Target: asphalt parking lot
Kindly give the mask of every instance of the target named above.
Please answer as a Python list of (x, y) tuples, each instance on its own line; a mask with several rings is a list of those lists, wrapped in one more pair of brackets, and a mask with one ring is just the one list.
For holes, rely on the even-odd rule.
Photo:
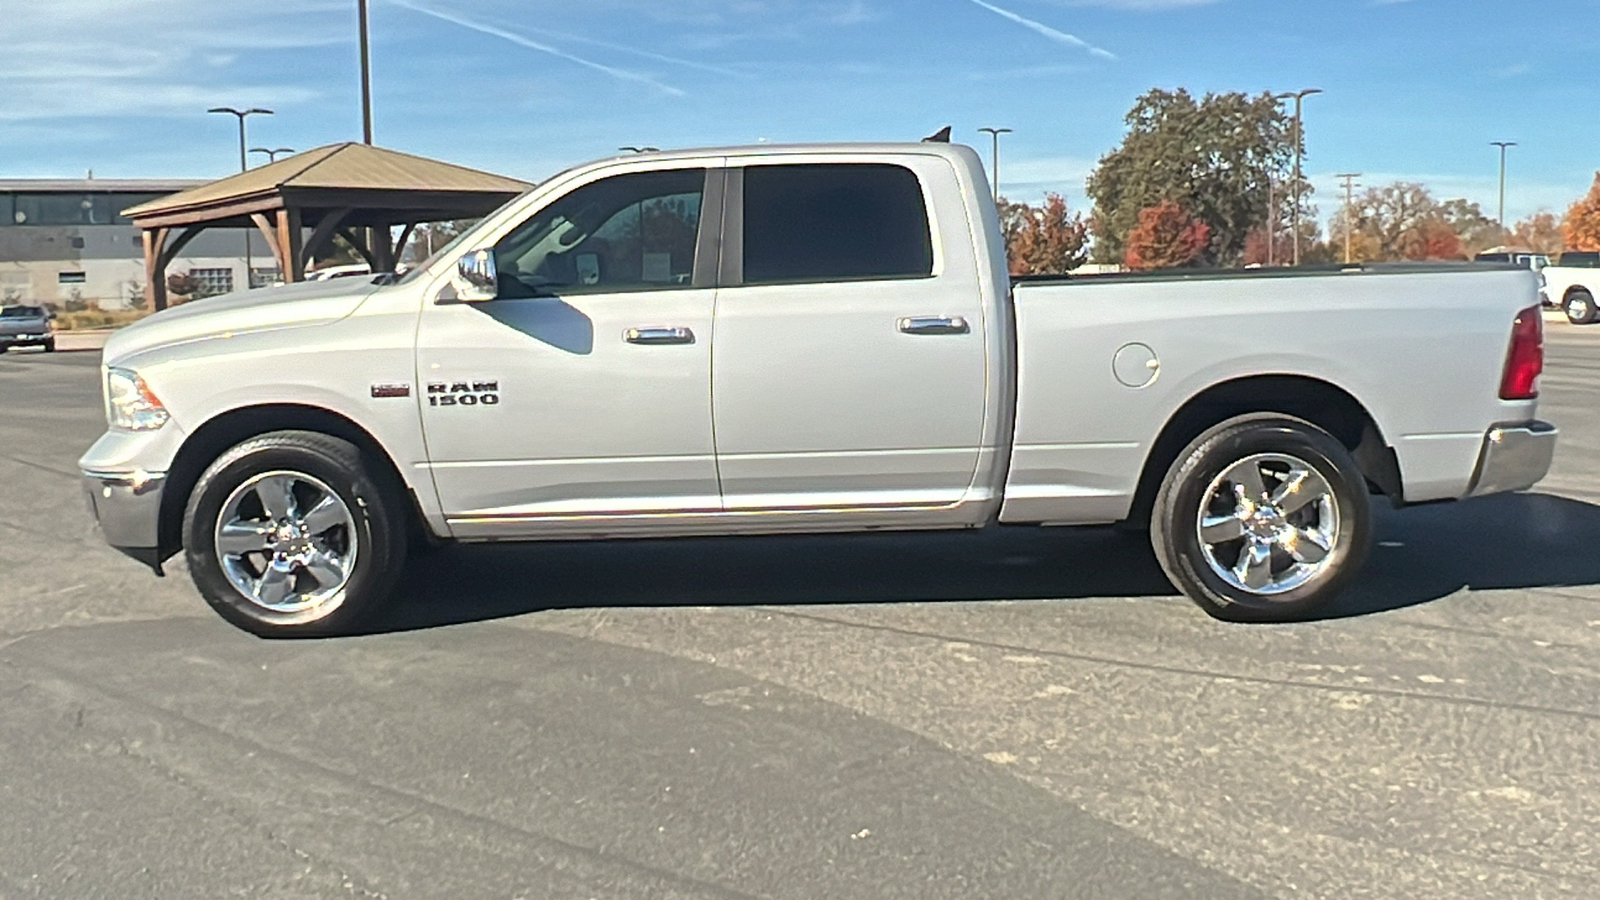
[(74, 460), (102, 431), (95, 353), (10, 353), (0, 361), (0, 898), (1091, 897), (1531, 898), (1600, 896), (1600, 328), (1550, 319), (1542, 415), (1564, 430), (1553, 474), (1538, 492), (1386, 513), (1364, 579), (1326, 620), (1273, 627), (1222, 625), (1172, 593), (1143, 543), (1107, 531), (1036, 531), (455, 548), (412, 564), (401, 601), (371, 635), (326, 641), (264, 642), (235, 630), (207, 611), (178, 563), (163, 580), (103, 546), (81, 501)]

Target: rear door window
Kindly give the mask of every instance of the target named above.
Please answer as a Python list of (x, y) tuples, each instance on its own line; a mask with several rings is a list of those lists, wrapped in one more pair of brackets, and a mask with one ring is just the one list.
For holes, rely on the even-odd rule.
[(821, 282), (928, 277), (933, 271), (933, 251), (928, 215), (920, 183), (915, 173), (901, 166), (882, 164), (755, 165), (744, 169), (743, 234), (743, 281), (747, 284)]

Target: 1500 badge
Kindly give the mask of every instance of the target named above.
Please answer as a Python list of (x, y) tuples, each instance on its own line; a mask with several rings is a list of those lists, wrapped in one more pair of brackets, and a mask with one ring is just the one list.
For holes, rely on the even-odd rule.
[(498, 381), (472, 381), (474, 382), (428, 383), (427, 388), (428, 405), (432, 407), (463, 406), (493, 406), (500, 402)]

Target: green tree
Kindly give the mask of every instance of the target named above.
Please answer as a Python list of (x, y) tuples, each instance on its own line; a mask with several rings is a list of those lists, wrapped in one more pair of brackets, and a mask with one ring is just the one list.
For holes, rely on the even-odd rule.
[[(1094, 258), (1100, 262), (1122, 262), (1128, 235), (1137, 224), (1140, 213), (1165, 201), (1175, 203), (1208, 228), (1208, 242), (1197, 261), (1209, 265), (1232, 265), (1242, 262), (1249, 233), (1265, 225), (1270, 215), (1282, 222), (1290, 205), (1294, 148), (1292, 119), (1269, 93), (1251, 97), (1241, 93), (1208, 94), (1198, 100), (1184, 90), (1153, 89), (1140, 97), (1126, 117), (1127, 131), (1121, 144), (1101, 159), (1088, 181), (1088, 193), (1095, 203), (1090, 224), (1095, 235)], [(1301, 181), (1302, 221), (1314, 217), (1314, 208), (1304, 205), (1311, 186)], [(1269, 197), (1275, 197), (1277, 210), (1269, 212)], [(1281, 235), (1282, 247), (1288, 247), (1287, 235)]]

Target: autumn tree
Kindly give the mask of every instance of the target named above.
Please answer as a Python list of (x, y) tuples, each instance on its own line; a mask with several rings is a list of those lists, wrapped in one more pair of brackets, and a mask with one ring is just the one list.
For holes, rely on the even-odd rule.
[[(1291, 171), (1294, 152), (1292, 121), (1279, 102), (1266, 93), (1252, 97), (1241, 93), (1208, 94), (1198, 100), (1186, 91), (1154, 89), (1140, 97), (1126, 118), (1127, 131), (1120, 145), (1102, 158), (1088, 180), (1088, 192), (1094, 203), (1090, 226), (1095, 234), (1094, 257), (1099, 262), (1118, 262), (1126, 258), (1127, 240), (1143, 211), (1171, 201), (1207, 227), (1207, 240), (1199, 261), (1227, 266), (1242, 261), (1249, 233), (1269, 221), (1269, 196), (1275, 196), (1279, 208), (1271, 217), (1284, 221), (1293, 187)], [(1315, 217), (1311, 207), (1302, 207), (1302, 221)], [(1301, 181), (1302, 204), (1311, 188)]]
[(1132, 269), (1174, 268), (1188, 265), (1200, 259), (1209, 245), (1210, 227), (1173, 201), (1163, 201), (1140, 212), (1135, 225), (1129, 232), (1125, 241), (1124, 264)]
[(1593, 183), (1586, 196), (1569, 207), (1561, 227), (1565, 248), (1570, 250), (1591, 251), (1600, 250), (1600, 172), (1597, 172)]
[(1086, 261), (1087, 227), (1080, 213), (1070, 213), (1065, 200), (1060, 194), (1049, 193), (1041, 206), (1035, 207), (1025, 203), (1015, 203), (1001, 198), (998, 205), (1006, 244), (1009, 270), (1013, 275), (1067, 272), (1080, 266)]
[(1461, 256), (1469, 257), (1493, 247), (1504, 245), (1509, 240), (1509, 233), (1499, 222), (1486, 216), (1478, 204), (1459, 198), (1442, 201), (1439, 210), (1439, 216), (1459, 238)]
[(1551, 212), (1542, 210), (1516, 223), (1512, 230), (1510, 243), (1520, 248), (1525, 248), (1537, 253), (1550, 254), (1557, 253), (1564, 249), (1564, 245), (1561, 224)]
[(1425, 186), (1409, 182), (1395, 182), (1388, 185), (1368, 189), (1335, 215), (1330, 232), (1330, 246), (1342, 254), (1348, 233), (1353, 261), (1380, 261), (1466, 258), (1469, 252), (1469, 241), (1482, 242), (1492, 233), (1496, 242), (1500, 235), (1497, 225), (1483, 216), (1477, 205), (1463, 200), (1438, 201)]

